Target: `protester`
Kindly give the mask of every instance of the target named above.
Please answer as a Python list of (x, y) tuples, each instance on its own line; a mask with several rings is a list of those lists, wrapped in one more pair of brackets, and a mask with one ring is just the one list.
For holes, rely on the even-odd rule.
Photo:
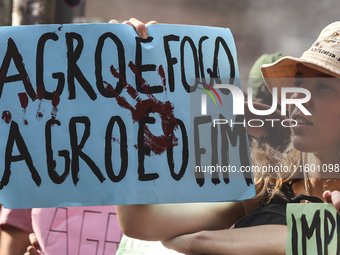
[[(238, 203), (163, 204), (149, 205), (126, 205), (117, 207), (118, 217), (122, 228), (126, 235), (136, 238), (148, 240), (162, 240), (165, 246), (186, 254), (286, 254), (287, 229), (286, 225), (285, 207), (287, 203), (301, 200), (294, 197), (302, 193), (302, 201), (327, 202), (332, 202), (338, 212), (340, 208), (340, 201), (339, 182), (335, 179), (326, 179), (318, 174), (306, 174), (305, 170), (303, 179), (293, 168), (288, 175), (271, 176), (267, 178), (261, 176), (255, 181), (258, 194), (255, 199)], [(325, 164), (330, 165), (339, 165), (340, 139), (340, 131), (338, 127), (340, 123), (340, 87), (337, 79), (329, 78), (340, 78), (340, 22), (335, 22), (326, 27), (312, 46), (299, 58), (285, 57), (272, 64), (263, 67), (262, 72), (269, 87), (297, 86), (309, 90), (311, 94), (311, 99), (303, 105), (312, 115), (305, 116), (294, 104), (289, 109), (291, 119), (295, 120), (297, 125), (291, 129), (292, 135), (290, 146), (282, 153), (266, 146), (265, 150), (257, 148), (253, 150), (253, 158), (255, 163), (294, 165), (299, 167), (313, 164), (321, 166)], [(147, 32), (145, 25), (136, 19), (131, 19), (126, 23), (134, 26), (139, 34), (145, 36)], [(296, 99), (306, 96), (302, 93), (294, 93), (291, 98)], [(283, 84), (281, 78), (287, 78)], [(324, 78), (320, 84), (319, 78)], [(228, 228), (234, 225), (233, 229)]]

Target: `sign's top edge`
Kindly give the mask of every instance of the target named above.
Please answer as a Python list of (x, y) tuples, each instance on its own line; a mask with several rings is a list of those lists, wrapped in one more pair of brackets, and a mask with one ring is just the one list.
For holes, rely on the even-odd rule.
[[(73, 23), (69, 24), (34, 24), (30, 25), (10, 26), (4, 26), (0, 27), (1, 28), (16, 28), (35, 27), (56, 27), (61, 29), (64, 27), (85, 26), (127, 26), (126, 24), (116, 23)], [(170, 26), (182, 27), (199, 28), (219, 29), (223, 29), (230, 30), (229, 28), (223, 27), (217, 27), (200, 25), (196, 25), (178, 24), (161, 24), (157, 23), (159, 24), (153, 24), (147, 27), (149, 28), (155, 26), (169, 27)]]

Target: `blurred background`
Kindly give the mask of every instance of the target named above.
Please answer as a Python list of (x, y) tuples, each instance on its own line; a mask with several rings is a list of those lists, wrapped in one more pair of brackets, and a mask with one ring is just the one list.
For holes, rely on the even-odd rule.
[(122, 21), (135, 17), (145, 22), (155, 20), (160, 23), (183, 24), (223, 27), (230, 28), (234, 36), (238, 53), (238, 60), (241, 78), (247, 78), (251, 67), (256, 59), (264, 53), (270, 53), (281, 52), (285, 55), (300, 56), (316, 39), (323, 27), (339, 18), (340, 0), (334, 0), (209, 0), (73, 0), (0, 0), (0, 25), (36, 24), (43, 23), (73, 23), (96, 22), (107, 22), (111, 19)]

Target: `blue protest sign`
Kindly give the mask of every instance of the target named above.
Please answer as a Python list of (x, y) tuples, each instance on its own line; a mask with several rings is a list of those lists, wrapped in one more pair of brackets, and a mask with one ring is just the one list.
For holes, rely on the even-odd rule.
[[(223, 173), (221, 168), (211, 176), (204, 172), (191, 174), (198, 157), (203, 157), (202, 146), (195, 141), (203, 135), (197, 135), (199, 128), (194, 120), (201, 112), (190, 112), (192, 88), (198, 88), (190, 82), (196, 78), (217, 78), (226, 79), (231, 83), (239, 77), (235, 45), (230, 30), (221, 28), (171, 25), (153, 25), (148, 28), (149, 36), (146, 40), (140, 39), (132, 27), (120, 24), (85, 24), (81, 25), (49, 25), (0, 28), (0, 179), (0, 202), (11, 208), (122, 204), (131, 204), (243, 200), (254, 196), (254, 185), (250, 171), (242, 171), (241, 167), (250, 167), (250, 160), (245, 128), (228, 127), (221, 135), (223, 150), (213, 151), (209, 155), (219, 155), (220, 161), (236, 168), (236, 172)], [(223, 114), (236, 121), (241, 121), (232, 115), (232, 95), (217, 90), (221, 102)]]

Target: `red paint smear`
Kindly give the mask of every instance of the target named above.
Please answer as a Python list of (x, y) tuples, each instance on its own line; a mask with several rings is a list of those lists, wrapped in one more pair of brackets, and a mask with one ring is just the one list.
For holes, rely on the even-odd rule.
[(41, 119), (43, 116), (44, 115), (40, 112), (41, 108), (42, 100), (40, 100), (40, 101), (37, 112), (36, 117), (37, 119)]
[[(127, 93), (134, 99), (136, 99), (138, 95), (137, 91), (130, 85), (125, 81), (123, 81), (123, 86), (127, 88)], [(119, 79), (122, 80), (123, 80), (123, 76), (117, 71), (117, 68), (116, 70), (112, 64), (110, 67), (110, 69), (111, 73), (114, 77)]]
[(131, 111), (135, 110), (134, 109), (126, 100), (124, 97), (118, 95), (118, 94), (112, 87), (112, 85), (106, 82), (103, 83), (106, 84), (106, 85), (111, 87), (112, 89), (113, 94), (114, 94), (117, 101), (120, 106)]
[(139, 68), (131, 61), (130, 61), (128, 65), (132, 71), (137, 77), (139, 81), (140, 81), (142, 85), (145, 85), (146, 83), (145, 79), (141, 76)]
[(110, 67), (110, 69), (111, 73), (114, 77), (119, 79), (123, 79), (123, 77), (117, 70), (117, 68), (116, 70), (112, 64)]
[(41, 112), (37, 112), (36, 117), (40, 119), (44, 116), (43, 115)]
[[(151, 93), (150, 92), (150, 86), (142, 76), (141, 76), (139, 68), (131, 61), (130, 61), (128, 65), (133, 73), (134, 73), (140, 82), (145, 94), (147, 94), (149, 97), (153, 94)], [(136, 92), (137, 94), (137, 91)]]
[(55, 109), (58, 105), (60, 101), (60, 96), (58, 92), (56, 91), (54, 91), (52, 95), (52, 104), (54, 108), (55, 106)]
[[(145, 139), (144, 141), (145, 145), (149, 146), (152, 151), (157, 155), (159, 155), (164, 152), (167, 148), (171, 148), (178, 144), (178, 139), (174, 136), (172, 127), (177, 123), (176, 119), (173, 113), (174, 108), (172, 104), (168, 101), (162, 102), (154, 98), (149, 98), (149, 99), (141, 101), (136, 104), (135, 110), (132, 114), (132, 116), (135, 121), (139, 121), (142, 116), (147, 116), (151, 113), (157, 113), (160, 115), (162, 128), (164, 135), (158, 136), (153, 135), (150, 131), (146, 125), (145, 128)], [(173, 137), (172, 143), (170, 145), (168, 137)], [(151, 111), (150, 112), (146, 114), (147, 111)]]
[(24, 124), (27, 125), (28, 125), (28, 122), (25, 118), (24, 120)]
[(37, 96), (39, 100), (41, 100), (45, 97), (44, 96), (45, 91), (43, 86), (41, 85), (37, 85)]
[(58, 27), (58, 29), (60, 32), (63, 27), (63, 24), (60, 24), (62, 25)]
[(51, 119), (54, 120), (56, 119), (57, 111), (54, 107), (51, 113)]
[(110, 92), (114, 95), (116, 96), (117, 94), (115, 90), (112, 86), (112, 85), (108, 83), (105, 81), (102, 82), (107, 86), (105, 88), (105, 92)]
[[(132, 116), (133, 122), (139, 122), (142, 117), (147, 117), (151, 113), (159, 113), (162, 123), (162, 129), (164, 134), (159, 136), (154, 136), (146, 125), (144, 131), (144, 144), (149, 147), (154, 154), (159, 155), (164, 152), (168, 149), (178, 145), (178, 138), (175, 137), (173, 131), (173, 127), (177, 125), (177, 122), (173, 112), (174, 108), (172, 104), (168, 101), (162, 102), (155, 98), (149, 91), (150, 86), (141, 76), (137, 67), (131, 62), (129, 62), (130, 69), (134, 72), (136, 76), (140, 81), (144, 90), (148, 97), (146, 100), (142, 100), (138, 97), (138, 93), (135, 88), (125, 82), (127, 92), (130, 96), (136, 100), (136, 105), (132, 106), (124, 97), (117, 94), (115, 98), (118, 104), (123, 108), (130, 110)], [(117, 78), (121, 78), (121, 76), (113, 66), (111, 66), (110, 69), (113, 76)], [(160, 68), (160, 73), (162, 73), (162, 68)], [(172, 139), (168, 138), (172, 137)]]
[(158, 68), (158, 74), (161, 78), (163, 87), (166, 92), (166, 82), (165, 73), (163, 68), (161, 64)]
[(114, 137), (112, 137), (112, 141), (114, 142), (118, 142), (116, 143), (120, 144), (120, 140)]
[(55, 119), (58, 112), (57, 106), (59, 105), (60, 101), (60, 96), (58, 92), (56, 91), (55, 90), (52, 94), (52, 102), (51, 100), (53, 108), (51, 114), (52, 119)]
[(27, 108), (28, 104), (28, 97), (26, 93), (23, 92), (18, 94), (21, 105), (22, 108), (25, 109)]
[[(136, 76), (139, 80), (143, 89), (145, 94), (150, 98), (155, 98), (150, 91), (150, 86), (144, 79), (140, 74), (138, 67), (131, 61), (130, 61), (128, 65), (132, 71)], [(133, 88), (135, 90), (136, 94), (138, 92)]]
[(8, 111), (3, 111), (2, 115), (2, 119), (3, 119), (5, 123), (9, 124), (11, 122), (12, 118), (11, 113)]

